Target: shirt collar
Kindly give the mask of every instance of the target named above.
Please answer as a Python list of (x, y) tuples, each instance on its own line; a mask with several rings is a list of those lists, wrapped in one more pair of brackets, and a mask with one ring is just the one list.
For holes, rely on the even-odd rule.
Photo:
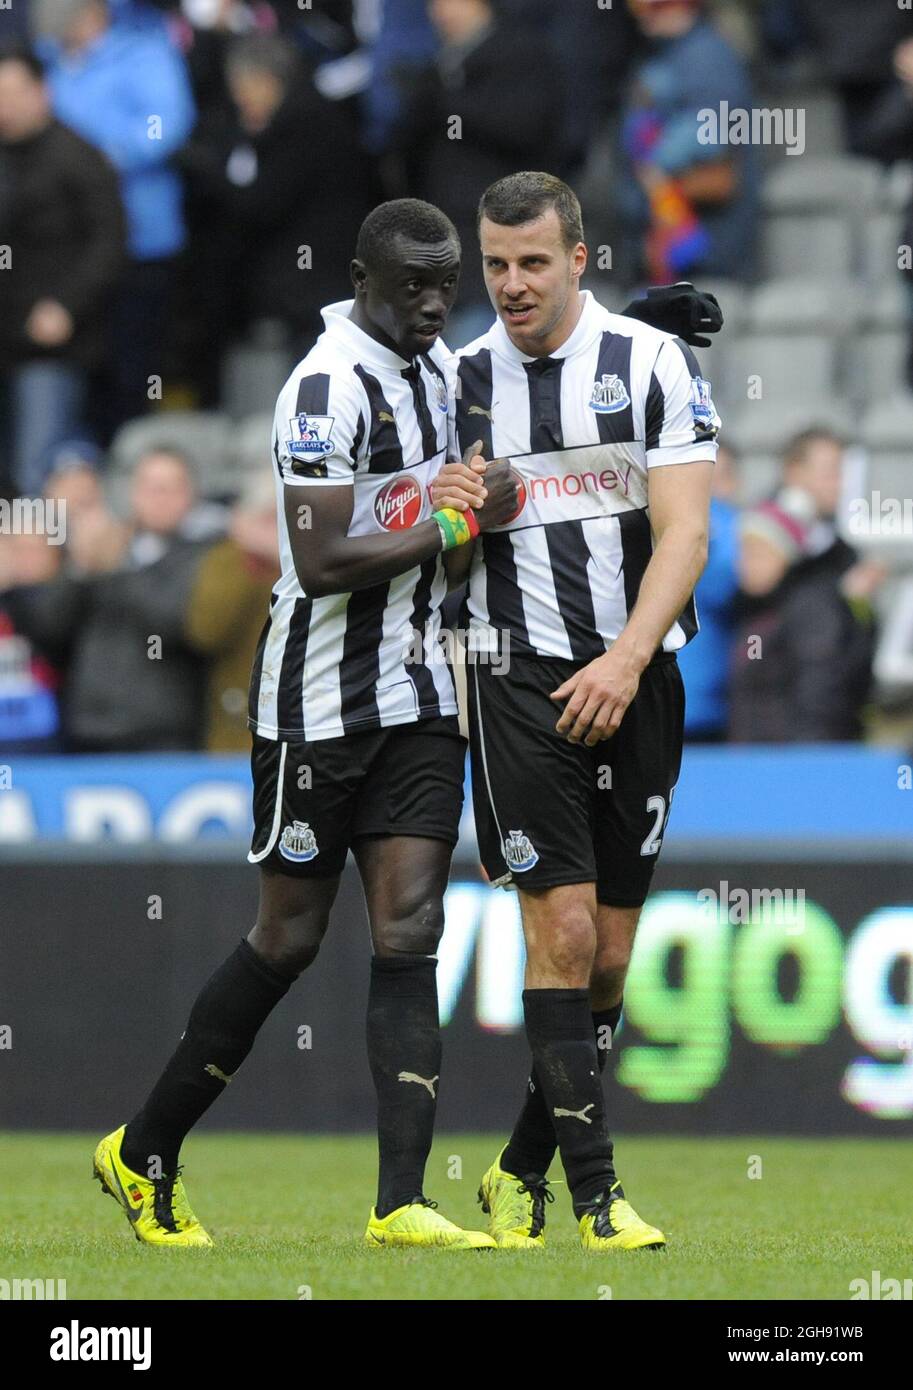
[[(556, 349), (549, 353), (549, 359), (561, 359), (572, 356), (587, 346), (602, 329), (598, 319), (599, 307), (589, 289), (580, 292), (584, 302), (582, 312), (570, 336)], [(541, 359), (524, 354), (513, 344), (502, 320), (498, 317), (491, 331), (491, 346), (498, 354), (517, 362), (530, 363)]]
[(332, 339), (345, 345), (353, 352), (358, 362), (399, 372), (410, 367), (410, 362), (378, 342), (362, 330), (349, 316), (355, 301), (351, 299), (329, 305), (320, 310), (326, 326), (326, 334)]

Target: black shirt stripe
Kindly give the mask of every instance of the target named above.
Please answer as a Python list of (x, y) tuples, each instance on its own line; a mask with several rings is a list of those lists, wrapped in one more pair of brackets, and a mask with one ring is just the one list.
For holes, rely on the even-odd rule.
[(380, 655), (383, 632), (383, 622), (390, 586), (388, 581), (351, 594), (348, 601), (342, 659), (340, 664), (341, 718), (345, 732), (365, 727), (365, 719), (372, 719), (379, 724), (380, 715), (375, 689), (380, 670)]
[(501, 632), (509, 629), (512, 643), (515, 639), (522, 645), (531, 648), (522, 602), (510, 533), (504, 532), (486, 532), (481, 536), (486, 575), (487, 607), (490, 626)]
[(559, 614), (565, 627), (573, 659), (585, 661), (604, 653), (604, 643), (599, 640), (587, 566), (591, 556), (585, 536), (582, 522), (577, 519), (552, 524), (543, 528), (546, 541)]
[[(431, 600), (432, 588), (437, 568), (437, 561), (433, 559), (424, 562), (421, 566), (421, 576), (416, 586), (411, 624), (416, 635), (415, 650), (419, 652), (431, 610)], [(424, 661), (410, 657), (406, 663), (406, 669), (415, 686), (418, 703), (423, 711), (434, 710), (441, 714), (439, 697), (432, 673)]]
[(313, 602), (310, 598), (295, 599), (282, 659), (277, 696), (277, 721), (279, 730), (291, 730), (299, 727), (301, 722), (303, 676)]
[(652, 556), (652, 539), (649, 519), (646, 508), (617, 514), (622, 550), (622, 574), (624, 585), (626, 609), (629, 616), (635, 606), (644, 574)]
[(631, 361), (632, 339), (609, 332), (602, 333), (594, 379), (594, 388), (602, 383), (603, 377), (618, 377), (628, 398), (628, 403), (619, 409), (595, 409), (600, 442), (609, 443), (634, 440), (633, 410), (631, 402)]
[(658, 447), (665, 417), (665, 398), (664, 393), (655, 373), (652, 373), (649, 391), (645, 408), (645, 450), (650, 450)]
[(363, 383), (369, 401), (371, 416), (368, 445), (369, 449), (368, 471), (372, 473), (391, 473), (399, 471), (404, 467), (403, 451), (392, 408), (384, 395), (383, 389), (377, 378), (366, 371), (362, 365), (357, 364), (353, 370)]
[(425, 387), (421, 374), (421, 369), (418, 363), (413, 363), (410, 367), (401, 371), (401, 375), (411, 388), (413, 404), (422, 437), (422, 461), (434, 458), (438, 451), (437, 432), (429, 409)]
[(563, 359), (545, 358), (524, 364), (528, 383), (530, 422), (530, 453), (541, 453), (563, 449), (563, 437), (560, 406)]
[(456, 406), (456, 418), (457, 436), (461, 452), (478, 439), (482, 441), (482, 454), (487, 460), (494, 457), (492, 437), (492, 409), (493, 389), (491, 352), (484, 348), (472, 356), (460, 359), (458, 370), (459, 385)]

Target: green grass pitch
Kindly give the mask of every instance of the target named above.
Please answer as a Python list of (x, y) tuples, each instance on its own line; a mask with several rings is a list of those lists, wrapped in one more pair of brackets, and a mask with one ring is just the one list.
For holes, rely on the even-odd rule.
[[(910, 1274), (910, 1144), (901, 1140), (844, 1140), (628, 1138), (617, 1142), (617, 1162), (630, 1199), (645, 1218), (663, 1227), (670, 1244), (665, 1252), (586, 1254), (579, 1247), (566, 1186), (555, 1183), (556, 1201), (548, 1210), (548, 1249), (537, 1253), (372, 1250), (361, 1242), (373, 1192), (376, 1141), (371, 1137), (204, 1134), (189, 1137), (183, 1155), (189, 1200), (216, 1242), (215, 1250), (161, 1251), (140, 1246), (122, 1213), (90, 1177), (92, 1151), (99, 1136), (18, 1134), (0, 1135), (0, 1278), (65, 1279), (70, 1299), (469, 1300), (582, 1300), (849, 1299), (851, 1279)], [(475, 1198), (480, 1175), (497, 1151), (498, 1141), (484, 1136), (441, 1135), (429, 1162), (426, 1188), (444, 1214), (465, 1225), (485, 1225)], [(762, 1177), (749, 1178), (752, 1156), (760, 1160)]]

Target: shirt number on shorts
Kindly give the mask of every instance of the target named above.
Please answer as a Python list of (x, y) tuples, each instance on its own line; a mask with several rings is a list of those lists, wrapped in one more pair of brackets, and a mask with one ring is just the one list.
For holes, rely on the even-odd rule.
[(646, 811), (655, 815), (655, 822), (643, 843), (640, 852), (641, 856), (649, 856), (656, 855), (660, 850), (670, 810), (675, 787), (670, 790), (668, 804), (663, 796), (655, 795), (648, 798), (646, 804)]

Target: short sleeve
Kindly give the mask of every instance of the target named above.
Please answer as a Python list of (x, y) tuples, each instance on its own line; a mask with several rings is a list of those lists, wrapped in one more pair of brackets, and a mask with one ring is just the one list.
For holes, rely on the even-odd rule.
[(292, 380), (278, 400), (275, 422), (275, 457), (283, 482), (295, 485), (330, 484), (352, 484), (365, 436), (366, 408), (362, 390), (354, 378), (343, 373), (310, 372)]
[(647, 467), (711, 460), (716, 460), (717, 437), (721, 423), (712, 400), (710, 382), (703, 378), (695, 355), (685, 343), (678, 339), (667, 339), (661, 346), (652, 371), (645, 410), (645, 446)]

